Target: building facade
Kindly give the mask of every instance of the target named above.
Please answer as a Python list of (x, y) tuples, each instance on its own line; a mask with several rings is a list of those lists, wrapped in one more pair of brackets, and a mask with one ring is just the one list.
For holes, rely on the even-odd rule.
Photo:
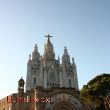
[[(26, 80), (26, 84), (25, 86), (25, 81), (21, 78), (18, 82), (18, 93), (14, 94), (11, 95), (1, 100), (0, 105), (0, 110), (89, 110), (89, 109), (81, 100), (79, 94), (78, 82), (76, 66), (74, 60), (74, 58), (71, 59), (66, 47), (64, 49), (64, 53), (63, 53), (61, 61), (59, 56), (58, 59), (56, 59), (53, 45), (50, 40), (51, 35), (47, 35), (47, 41), (44, 47), (44, 54), (42, 55), (40, 55), (37, 45), (35, 45), (34, 50), (32, 53), (32, 57), (30, 54), (29, 59), (27, 65), (27, 73)], [(24, 92), (24, 87), (26, 87), (25, 90)]]
[(58, 59), (55, 59), (55, 54), (53, 46), (50, 40), (50, 36), (48, 34), (47, 38), (48, 36), (47, 42), (44, 47), (44, 54), (42, 55), (38, 52), (38, 48), (36, 44), (32, 53), (32, 57), (31, 59), (31, 54), (29, 60), (28, 59), (27, 69), (26, 87), (26, 90), (32, 90), (30, 89), (37, 87), (35, 86), (40, 86), (44, 88), (45, 89), (50, 89), (52, 87), (56, 87), (75, 88), (76, 90), (80, 89), (78, 87), (78, 83), (76, 67), (73, 57), (72, 59), (72, 63), (71, 64), (70, 55), (68, 53), (67, 49), (65, 46), (64, 51), (62, 58), (62, 62), (60, 64), (60, 60), (59, 56)]

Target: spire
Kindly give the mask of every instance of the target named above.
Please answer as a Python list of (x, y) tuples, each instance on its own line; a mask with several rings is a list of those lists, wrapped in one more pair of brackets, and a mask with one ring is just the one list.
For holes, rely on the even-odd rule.
[(32, 54), (32, 60), (39, 59), (39, 54), (37, 44), (35, 44), (33, 53)]
[(29, 62), (31, 59), (31, 54), (29, 54)]
[(72, 64), (76, 69), (76, 66), (73, 56), (72, 59)]
[(50, 40), (50, 38), (54, 36), (51, 36), (49, 34), (44, 37), (47, 37), (47, 43), (45, 44), (45, 48), (53, 48), (53, 46)]
[(54, 37), (52, 36), (50, 36), (49, 34), (44, 37), (48, 37), (48, 38), (47, 42), (50, 43), (50, 37)]
[(36, 43), (35, 45), (34, 50), (34, 52), (38, 52), (38, 48)]
[(67, 50), (66, 45), (64, 48), (64, 53), (62, 57), (62, 61), (66, 62), (64, 61), (69, 62), (70, 62), (70, 57)]
[(58, 54), (58, 61), (60, 64), (60, 58)]
[(64, 55), (68, 55), (67, 49), (65, 45), (64, 50)]
[(74, 64), (74, 58), (72, 56), (72, 64)]
[(45, 45), (44, 49), (44, 53), (43, 58), (48, 60), (51, 61), (49, 60), (54, 60), (55, 58), (55, 56), (53, 46), (50, 40), (50, 37), (53, 37), (48, 34), (48, 35), (44, 37), (47, 37), (47, 43)]

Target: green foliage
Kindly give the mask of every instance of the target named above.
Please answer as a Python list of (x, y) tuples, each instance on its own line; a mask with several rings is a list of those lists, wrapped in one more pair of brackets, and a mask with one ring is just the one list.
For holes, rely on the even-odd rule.
[(110, 74), (102, 74), (100, 75), (99, 75), (94, 78), (87, 83), (87, 85), (84, 85), (80, 93), (81, 98), (86, 101), (90, 102), (94, 102), (98, 104), (100, 104), (100, 97), (105, 97), (107, 93), (108, 90), (110, 90)]

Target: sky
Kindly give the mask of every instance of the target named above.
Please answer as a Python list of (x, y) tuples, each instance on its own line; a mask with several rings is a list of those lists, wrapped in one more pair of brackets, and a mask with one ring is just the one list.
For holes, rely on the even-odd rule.
[(57, 59), (58, 55), (62, 58), (65, 45), (71, 58), (74, 57), (77, 68), (78, 80), (80, 89), (90, 80), (96, 76), (103, 73), (110, 73), (110, 0), (0, 0), (0, 99), (9, 95), (17, 92), (18, 81), (22, 76), (26, 80), (27, 67), (27, 63), (29, 55), (33, 50), (36, 43), (38, 46), (38, 50), (42, 55), (44, 51), (44, 45), (47, 39), (44, 36), (48, 34), (52, 35), (51, 41), (54, 47), (56, 57)]

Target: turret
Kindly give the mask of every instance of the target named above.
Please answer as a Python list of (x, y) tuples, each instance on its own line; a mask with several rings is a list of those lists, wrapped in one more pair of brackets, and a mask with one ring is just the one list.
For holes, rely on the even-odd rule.
[(38, 51), (37, 43), (36, 45), (35, 43), (34, 50), (32, 53), (32, 59), (30, 54), (29, 56), (29, 59), (27, 65), (27, 70), (26, 85), (26, 90), (29, 90), (39, 85), (39, 79), (40, 81), (39, 76), (39, 74), (41, 61), (41, 57)]
[(58, 61), (60, 65), (60, 57), (58, 55)]
[(32, 53), (32, 60), (38, 60), (40, 56), (40, 53), (39, 55), (37, 44), (35, 44), (34, 51)]
[(66, 46), (64, 49), (64, 53), (62, 57), (62, 63), (70, 63), (70, 57), (68, 53)]
[(22, 80), (22, 76), (21, 78), (18, 82), (18, 92), (21, 96), (24, 92), (24, 85), (25, 83), (23, 79)]

